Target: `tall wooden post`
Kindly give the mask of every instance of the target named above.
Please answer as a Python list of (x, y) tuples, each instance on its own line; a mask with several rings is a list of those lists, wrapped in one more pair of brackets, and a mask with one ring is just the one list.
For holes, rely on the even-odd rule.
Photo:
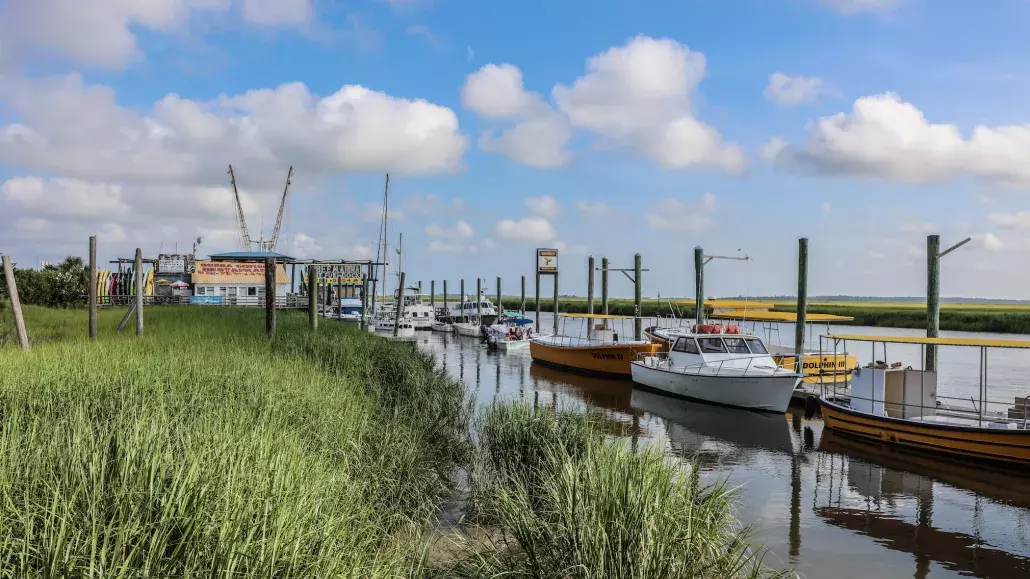
[[(497, 311), (499, 316), (502, 310), (502, 278), (497, 276)], [(501, 318), (498, 316), (498, 320)]]
[(360, 329), (363, 331), (367, 330), (367, 319), (368, 293), (369, 281), (367, 276), (363, 274), (362, 279), (361, 308)]
[(335, 302), (337, 309), (338, 314), (341, 312), (340, 301), (343, 297), (343, 272), (344, 266), (341, 264), (338, 269), (337, 274), (337, 292)]
[(608, 275), (609, 261), (607, 257), (602, 257), (601, 286), (602, 314), (609, 315), (608, 279)]
[(463, 322), (467, 316), (467, 312), (465, 308), (465, 288), (464, 279), (460, 279), (460, 289), (459, 304), (460, 318)]
[(396, 310), (394, 327), (393, 332), (394, 337), (398, 336), (400, 322), (404, 314), (404, 303), (403, 294), (405, 283), (406, 272), (400, 272), (399, 281), (398, 296), (396, 304)]
[(90, 236), (89, 241), (89, 261), (88, 312), (89, 339), (96, 342), (97, 336), (97, 236)]
[(136, 248), (135, 257), (135, 275), (136, 279), (135, 283), (136, 287), (135, 295), (136, 313), (136, 332), (137, 336), (142, 336), (144, 332), (143, 303), (144, 286), (143, 283), (144, 278), (143, 271), (142, 251), (141, 248)]
[(642, 340), (642, 334), (642, 258), (640, 253), (634, 253), (634, 294), (635, 308), (634, 331), (635, 340)]
[(443, 302), (443, 308), (445, 312), (445, 316), (449, 313), (448, 306), (448, 297), (447, 284), (447, 280), (443, 280), (442, 284)]
[(594, 293), (595, 285), (594, 281), (595, 263), (595, 258), (591, 254), (588, 258), (587, 270), (588, 268), (587, 277), (587, 310), (589, 314), (594, 314)]
[(521, 296), (520, 309), (523, 316), (526, 314), (524, 310), (525, 306), (526, 292), (526, 276), (522, 274), (521, 279)]
[(795, 371), (799, 373), (803, 371), (802, 360), (804, 351), (805, 331), (807, 312), (807, 288), (808, 266), (808, 238), (800, 238), (798, 249), (798, 275), (797, 310), (795, 328)]
[(423, 290), (422, 282), (420, 279), (417, 284), (418, 292), (418, 294), (422, 295), (422, 288)]
[(309, 323), (312, 330), (317, 330), (318, 321), (317, 312), (318, 305), (317, 282), (317, 275), (316, 266), (312, 264), (308, 266), (308, 291), (307, 291), (309, 300), (308, 305)]
[(266, 319), (266, 333), (269, 338), (274, 336), (276, 329), (276, 279), (276, 263), (274, 257), (268, 257), (265, 261), (265, 297)]
[(430, 285), (430, 305), (435, 317), (435, 280), (431, 280)]
[(539, 332), (540, 324), (540, 316), (541, 302), (540, 298), (541, 282), (541, 276), (539, 272), (537, 272), (535, 278), (535, 327)]
[(291, 268), (290, 293), (296, 293), (296, 263), (292, 263)]
[(702, 246), (695, 246), (694, 251), (695, 285), (696, 313), (696, 322), (699, 326), (704, 323), (704, 294), (703, 279), (704, 257)]
[[(940, 240), (939, 235), (927, 235), (927, 338), (939, 338), (940, 304), (940, 290), (939, 286), (940, 280)], [(937, 349), (935, 345), (927, 345), (925, 351), (925, 358), (924, 371), (936, 372)]]
[[(16, 334), (20, 344), (21, 349), (25, 351), (29, 350), (29, 343), (25, 325), (12, 263), (9, 256), (5, 254), (2, 258), (4, 273), (10, 297), (11, 305), (14, 314)], [(95, 281), (93, 285), (95, 289)]]
[(553, 335), (557, 336), (559, 324), (558, 320), (559, 306), (559, 275), (557, 271), (552, 274), (554, 279), (553, 316)]
[(482, 293), (482, 279), (477, 277), (476, 305), (477, 317), (477, 323), (482, 324), (481, 300), (480, 297)]

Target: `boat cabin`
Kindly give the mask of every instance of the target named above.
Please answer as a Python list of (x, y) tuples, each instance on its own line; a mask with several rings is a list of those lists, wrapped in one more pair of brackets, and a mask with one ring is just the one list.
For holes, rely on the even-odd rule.
[(673, 366), (716, 366), (728, 368), (750, 369), (767, 368), (772, 370), (778, 367), (761, 338), (752, 335), (690, 332), (673, 332), (668, 335), (673, 343), (667, 356)]

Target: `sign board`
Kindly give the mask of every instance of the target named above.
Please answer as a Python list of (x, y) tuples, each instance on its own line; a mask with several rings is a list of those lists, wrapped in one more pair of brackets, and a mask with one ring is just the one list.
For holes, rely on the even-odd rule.
[(159, 256), (157, 267), (157, 272), (161, 274), (183, 274), (186, 270), (186, 260), (179, 258), (173, 258), (170, 256)]
[[(362, 285), (364, 277), (362, 270), (364, 266), (361, 264), (343, 264), (341, 265), (325, 265), (317, 266), (318, 272), (318, 276), (317, 283), (324, 283), (348, 285)], [(307, 283), (306, 267), (302, 277), (303, 282)]]
[(211, 261), (201, 261), (196, 263), (196, 268), (195, 273), (202, 275), (237, 276), (261, 276), (263, 280), (266, 265), (262, 262)]
[(191, 296), (190, 301), (190, 305), (222, 305), (222, 296)]
[(558, 249), (553, 249), (537, 248), (537, 274), (550, 274), (557, 273), (558, 269)]

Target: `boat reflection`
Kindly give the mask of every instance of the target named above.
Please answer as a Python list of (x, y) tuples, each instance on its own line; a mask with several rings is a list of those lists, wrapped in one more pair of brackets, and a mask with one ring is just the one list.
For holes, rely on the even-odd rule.
[[(960, 574), (986, 578), (1025, 576), (1030, 572), (1030, 559), (990, 543), (983, 538), (988, 528), (983, 516), (985, 500), (981, 495), (1019, 506), (1030, 505), (1030, 481), (1020, 476), (953, 461), (945, 462), (938, 457), (930, 458), (895, 447), (853, 439), (824, 429), (818, 446), (828, 459), (821, 465), (819, 477), (829, 490), (826, 501), (819, 501), (820, 491), (816, 491), (815, 514), (831, 525), (871, 537), (879, 544), (889, 549), (913, 554), (915, 561), (914, 578), (929, 577), (932, 562)], [(971, 534), (937, 528), (933, 524), (935, 499), (944, 487), (935, 486), (935, 482), (973, 491), (976, 495), (961, 493), (960, 497), (971, 497), (971, 504), (960, 510), (968, 514)], [(841, 484), (846, 477), (848, 491), (862, 497), (863, 507), (850, 507)], [(1015, 529), (1003, 529), (1008, 533), (1023, 535), (1022, 523), (1017, 521)], [(953, 526), (956, 522), (950, 519), (947, 526)]]
[(643, 412), (633, 407), (630, 402), (633, 390), (632, 384), (627, 381), (566, 372), (541, 364), (531, 364), (528, 369), (534, 392), (547, 392), (569, 396), (582, 402), (588, 407), (598, 411), (601, 418), (601, 424), (606, 433), (618, 436), (631, 436), (635, 447), (639, 435), (643, 433), (640, 422)]
[(685, 456), (699, 456), (704, 464), (715, 458), (719, 464), (740, 464), (749, 460), (755, 448), (782, 454), (793, 454), (794, 446), (788, 422), (782, 414), (761, 413), (694, 402), (667, 396), (637, 388), (632, 390), (630, 405), (639, 410), (663, 419), (667, 436), (674, 451)]

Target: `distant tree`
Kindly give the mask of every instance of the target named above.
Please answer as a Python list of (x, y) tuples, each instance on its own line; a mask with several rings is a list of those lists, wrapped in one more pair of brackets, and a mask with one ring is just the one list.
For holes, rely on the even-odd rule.
[[(21, 303), (56, 308), (75, 307), (85, 305), (88, 282), (88, 270), (82, 257), (68, 256), (61, 264), (44, 266), (41, 270), (22, 268), (14, 268), (14, 274), (19, 292)], [(0, 288), (0, 299), (9, 300), (9, 291), (5, 283)]]

